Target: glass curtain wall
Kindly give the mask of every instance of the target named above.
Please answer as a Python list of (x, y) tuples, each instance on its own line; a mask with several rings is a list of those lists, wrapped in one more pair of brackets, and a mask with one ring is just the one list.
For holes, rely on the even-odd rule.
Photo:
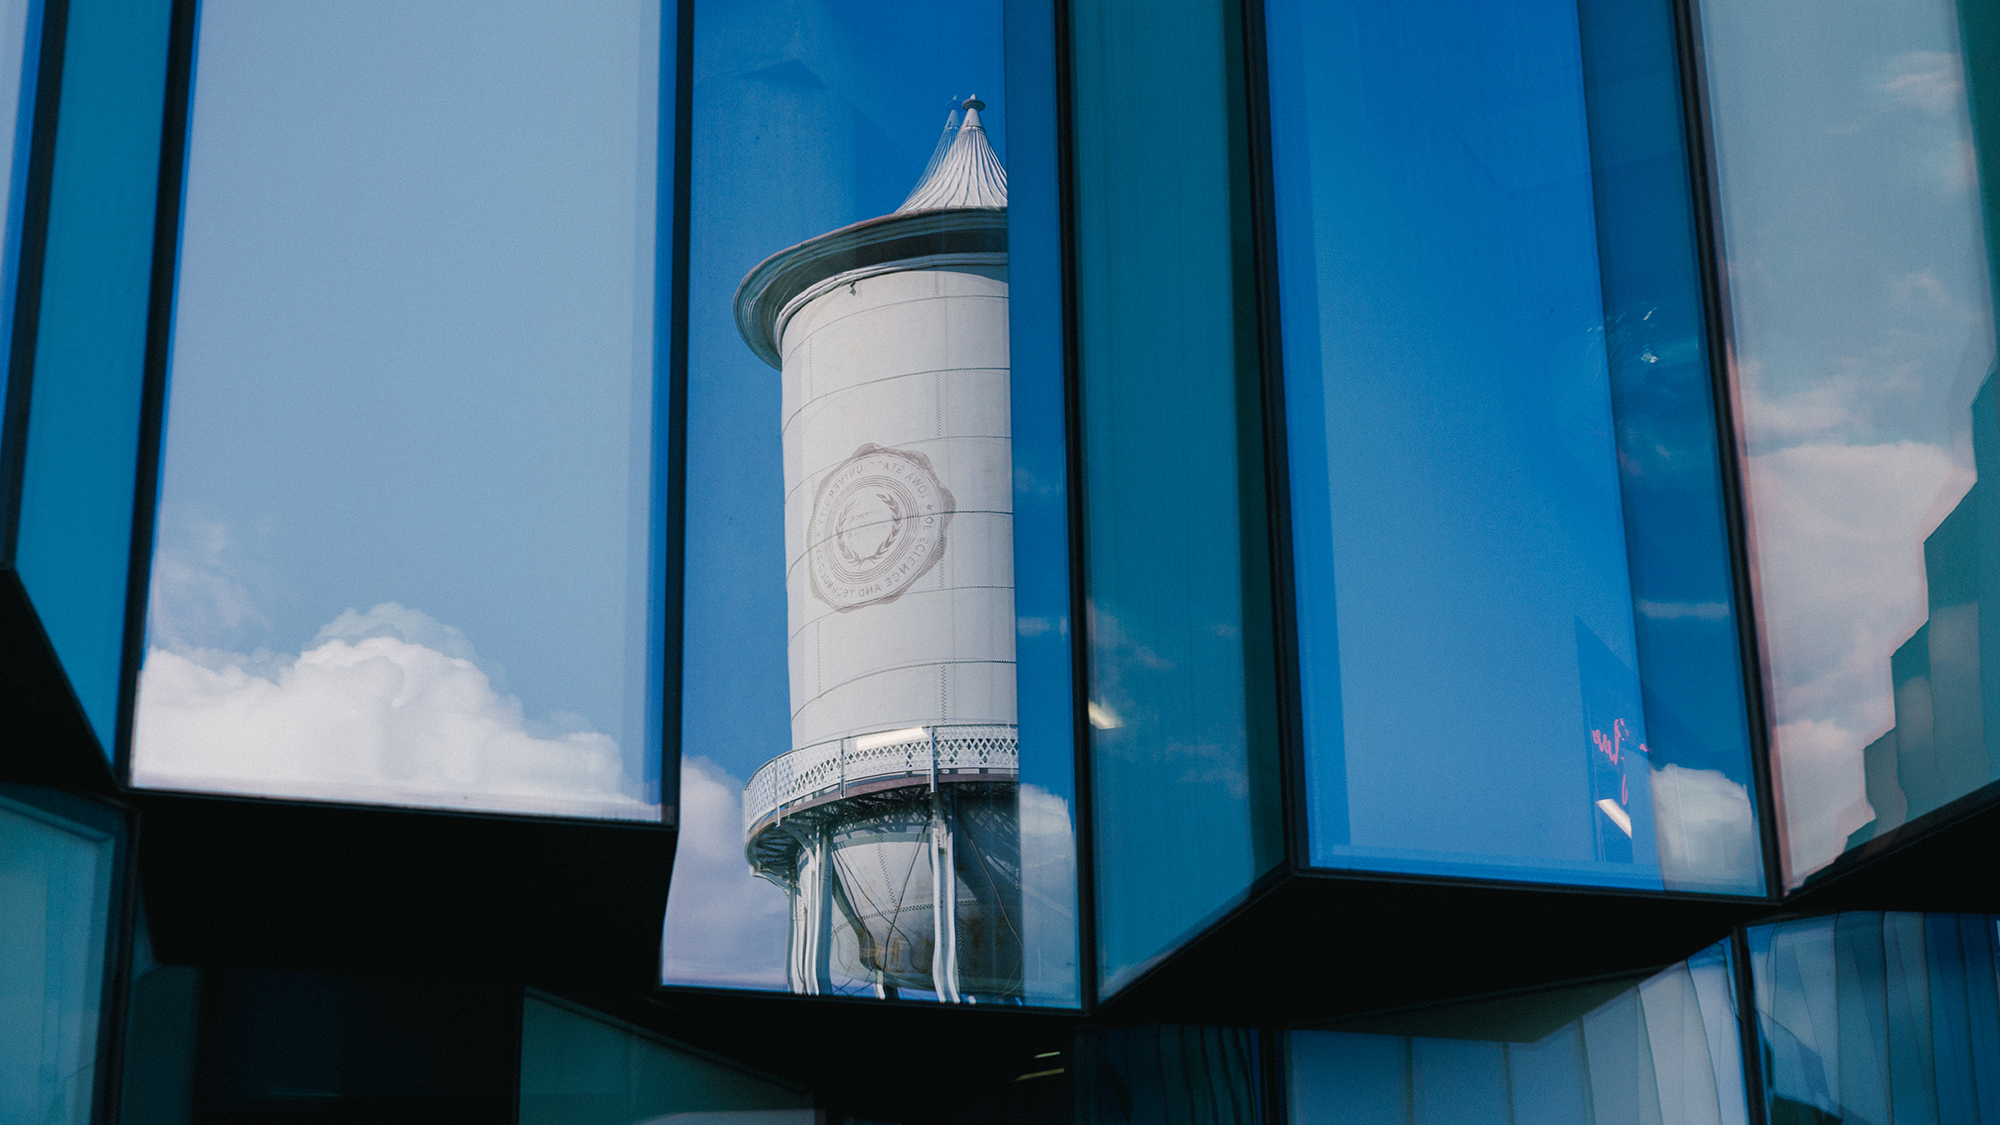
[(1489, 1002), (1472, 1009), (1431, 1013), (1428, 1018), (1451, 1026), (1435, 1035), (1394, 1035), (1323, 1031), (1293, 1031), (1289, 1037), (1289, 1120), (1305, 1125), (1475, 1125), (1533, 1121), (1541, 1125), (1749, 1125), (1731, 962), (1724, 942), (1634, 985), (1579, 990), (1563, 993)]
[(94, 1119), (101, 1014), (116, 841), (108, 835), (0, 793), (0, 1119), (56, 1125), (86, 1125)]
[(1742, 472), (1768, 687), (1773, 763), (1787, 885), (1795, 887), (1843, 853), (2000, 777), (2000, 714), (1991, 719), (2000, 634), (1979, 608), (1992, 573), (1993, 504), (1982, 507), (1980, 482), (2000, 471), (1991, 275), (1957, 6), (1950, 0), (1830, 3), (1806, 8), (1776, 0), (1708, 0), (1698, 5), (1733, 351), (1730, 358), (1741, 438)]
[(2000, 991), (1996, 991), (1996, 922), (1991, 916), (1864, 913), (1787, 922), (1748, 931), (1770, 1122), (1866, 1122), (1877, 1125), (1925, 1122), (2000, 1123)]
[(1253, 883), (1283, 861), (1265, 492), (1266, 478), (1253, 260), (1249, 240), (1249, 147), (1242, 101), (1242, 10), (1234, 3), (1187, 0), (1143, 6), (1084, 0), (1071, 5), (1078, 371), (1088, 597), (1090, 762), (1098, 969), (1102, 992), (1113, 993), (1243, 898)]
[(562, 1002), (530, 993), (523, 1000), (520, 1069), (520, 1125), (658, 1125), (669, 1120), (685, 1125), (814, 1125), (818, 1121), (809, 1092), (764, 1078), (595, 1015)]
[(1072, 802), (1072, 728), (1051, 5), (1013, 0), (946, 5), (694, 0), (687, 361), (687, 508), (680, 840), (664, 935), (664, 982), (953, 1002), (1068, 1005), (1078, 1002)]
[(1277, 245), (1310, 857), (1313, 866), (1671, 890), (1759, 894), (1763, 884), (1671, 4), (1449, 1), (1391, 4), (1274, 0), (1267, 6)]
[(475, 21), (450, 3), (269, 4), (209, 0), (200, 10), (157, 529), (131, 767), (134, 783), (159, 788), (637, 820), (660, 817), (662, 486), (657, 458), (666, 396), (655, 391), (664, 331), (662, 191), (662, 74), (675, 55), (657, 3), (629, 0), (585, 7), (535, 0), (484, 6)]

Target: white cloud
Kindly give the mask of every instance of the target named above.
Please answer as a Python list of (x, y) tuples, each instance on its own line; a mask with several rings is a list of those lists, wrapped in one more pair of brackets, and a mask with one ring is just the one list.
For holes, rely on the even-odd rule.
[(1727, 778), (1720, 771), (1689, 769), (1674, 763), (1651, 773), (1650, 786), (1663, 879), (1668, 888), (1683, 890), (1752, 890), (1761, 877), (1761, 861), (1751, 802), (1744, 786)]
[(140, 681), (133, 751), (133, 781), (151, 787), (468, 809), (646, 819), (658, 816), (658, 804), (643, 799), (616, 740), (576, 724), (528, 721), (520, 701), (497, 690), (461, 633), (412, 609), (391, 603), (342, 614), (296, 657), (153, 645), (148, 650)]
[(1773, 759), (1779, 806), (1786, 828), (1783, 838), (1788, 879), (1795, 884), (1839, 856), (1849, 835), (1875, 816), (1864, 795), (1862, 748), (1872, 739), (1857, 738), (1852, 729), (1831, 721), (1806, 719), (1781, 723), (1774, 732)]
[(1020, 787), (1019, 808), (1021, 832), (1022, 902), (1024, 945), (1024, 994), (1029, 1004), (1067, 1005), (1078, 1002), (1075, 835), (1067, 800), (1039, 786), (1027, 784)]
[(788, 902), (784, 890), (752, 873), (745, 855), (741, 803), (743, 783), (704, 757), (689, 757), (682, 762), (680, 792), (680, 826), (666, 916), (662, 955), (662, 979), (668, 983), (786, 989), (785, 965), (788, 937)]
[(182, 518), (173, 512), (161, 513), (159, 540), (153, 557), (148, 604), (148, 633), (153, 642), (174, 649), (215, 643), (272, 628), (251, 590), (251, 584), (266, 585), (248, 561), (250, 554), (227, 522)]
[(1860, 773), (1860, 749), (1894, 722), (1888, 658), (1927, 616), (1922, 541), (1971, 485), (1973, 473), (1942, 446), (1906, 441), (1876, 445), (1807, 444), (1751, 457), (1747, 463), (1751, 518), (1755, 526), (1763, 631), (1775, 696), (1777, 728), (1774, 752), (1780, 772), (1792, 873), (1797, 878), (1837, 856), (1847, 834), (1867, 820)]
[(1890, 76), (1876, 87), (1896, 104), (1918, 109), (1933, 115), (1948, 114), (1964, 103), (1964, 85), (1961, 61), (1956, 53), (1940, 51), (1911, 51), (1899, 54), (1890, 61)]

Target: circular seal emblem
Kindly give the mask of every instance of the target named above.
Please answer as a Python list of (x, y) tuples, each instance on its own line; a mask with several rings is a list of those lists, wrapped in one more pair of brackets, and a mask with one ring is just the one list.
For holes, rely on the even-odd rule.
[(924, 454), (865, 444), (820, 482), (807, 531), (809, 572), (814, 596), (843, 612), (893, 600), (919, 579), (944, 552), (946, 526), (955, 506)]

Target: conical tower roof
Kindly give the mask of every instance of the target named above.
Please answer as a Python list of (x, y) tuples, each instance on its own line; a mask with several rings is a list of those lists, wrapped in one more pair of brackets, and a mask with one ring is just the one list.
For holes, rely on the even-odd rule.
[(753, 352), (773, 367), (783, 368), (779, 348), (785, 324), (801, 303), (838, 276), (897, 268), (929, 268), (947, 260), (973, 264), (1005, 265), (1007, 244), (1007, 178), (978, 114), (986, 105), (975, 97), (962, 102), (965, 117), (954, 133), (950, 120), (926, 171), (913, 192), (895, 212), (834, 230), (770, 256), (750, 271), (737, 290), (733, 309), (740, 334)]
[(964, 118), (948, 150), (928, 168), (924, 177), (895, 213), (899, 214), (947, 208), (1005, 208), (1007, 204), (1007, 178), (1005, 170), (989, 142), (979, 114), (986, 105), (975, 96), (963, 102)]

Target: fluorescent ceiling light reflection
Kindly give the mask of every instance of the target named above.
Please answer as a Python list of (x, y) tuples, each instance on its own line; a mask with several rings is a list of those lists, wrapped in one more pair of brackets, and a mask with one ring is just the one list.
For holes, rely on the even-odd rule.
[(1632, 837), (1632, 829), (1630, 816), (1613, 800), (1607, 798), (1596, 801), (1596, 807), (1606, 815), (1628, 837)]
[(864, 751), (884, 746), (901, 743), (926, 740), (930, 735), (926, 728), (919, 726), (862, 736), (855, 738), (855, 750)]

